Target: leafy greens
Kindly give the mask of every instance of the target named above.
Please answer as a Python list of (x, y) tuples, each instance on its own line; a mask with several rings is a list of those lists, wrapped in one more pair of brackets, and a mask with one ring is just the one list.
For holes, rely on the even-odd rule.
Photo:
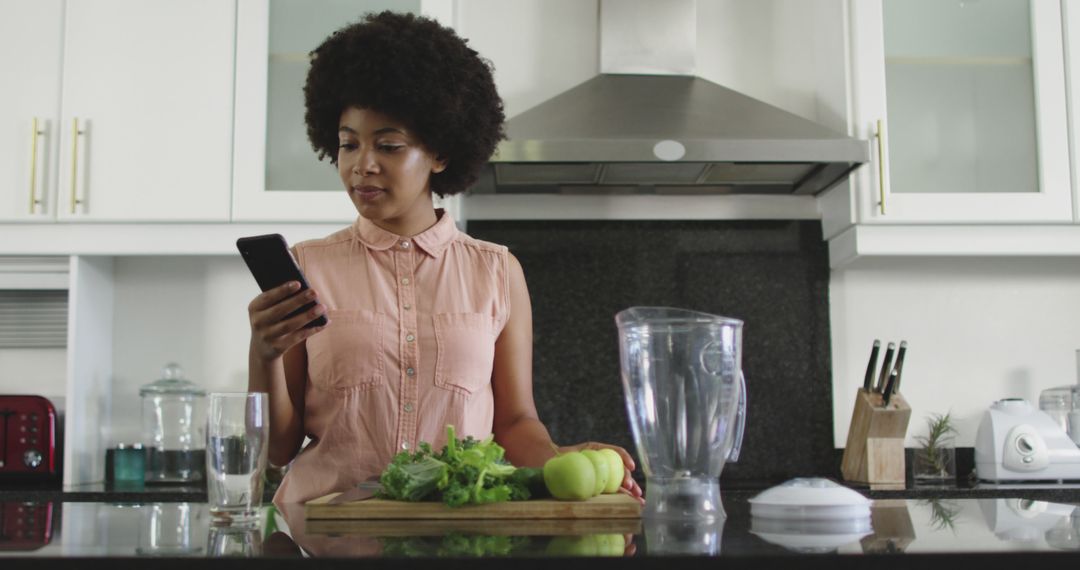
[(447, 425), (447, 443), (439, 453), (434, 453), (429, 443), (421, 442), (415, 452), (399, 452), (380, 476), (381, 491), (377, 494), (381, 498), (409, 501), (441, 501), (451, 507), (526, 499), (546, 493), (541, 470), (533, 468), (516, 468), (504, 459), (505, 450), (489, 436), (480, 442), (470, 436), (458, 441), (453, 425)]

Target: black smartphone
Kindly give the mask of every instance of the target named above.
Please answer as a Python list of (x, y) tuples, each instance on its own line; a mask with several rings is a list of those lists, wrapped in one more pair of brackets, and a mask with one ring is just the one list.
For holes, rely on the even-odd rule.
[[(290, 281), (298, 281), (301, 285), (297, 294), (310, 288), (307, 281), (288, 249), (285, 239), (279, 234), (269, 234), (241, 238), (237, 239), (237, 247), (260, 288), (264, 292)], [(328, 321), (325, 315), (321, 315), (304, 326), (308, 328), (326, 325)], [(312, 301), (286, 316), (287, 319), (310, 309), (317, 303)]]

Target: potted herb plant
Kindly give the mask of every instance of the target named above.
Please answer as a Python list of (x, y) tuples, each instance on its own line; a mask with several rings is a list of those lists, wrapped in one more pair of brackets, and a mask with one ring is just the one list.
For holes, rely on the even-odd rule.
[(955, 484), (956, 476), (955, 449), (955, 437), (957, 433), (949, 412), (945, 414), (931, 414), (926, 418), (927, 434), (915, 438), (922, 446), (914, 451), (913, 478), (917, 486), (950, 486)]

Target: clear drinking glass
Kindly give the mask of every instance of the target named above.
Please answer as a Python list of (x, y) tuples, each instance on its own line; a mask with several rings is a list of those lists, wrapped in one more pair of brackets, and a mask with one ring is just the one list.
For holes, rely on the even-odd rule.
[(267, 465), (268, 443), (268, 393), (212, 393), (210, 397), (207, 424), (207, 447), (206, 458), (208, 495), (211, 514), (218, 524), (241, 524), (258, 522), (258, 510), (262, 503), (263, 475)]
[(207, 527), (206, 506), (198, 503), (154, 503), (140, 506), (142, 521), (139, 527), (138, 546), (135, 551), (137, 556), (157, 556), (164, 557), (187, 556), (199, 556), (204, 554), (204, 546), (201, 539)]
[(262, 530), (256, 526), (213, 526), (209, 528), (208, 545), (208, 555), (214, 557), (254, 557), (262, 554)]
[(692, 519), (715, 519), (724, 516), (719, 487), (719, 478), (725, 462), (737, 460), (741, 445), (746, 406), (746, 391), (741, 369), (742, 321), (689, 310), (659, 307), (632, 307), (617, 314), (616, 319), (619, 331), (621, 370), (627, 408), (635, 443), (647, 481), (645, 518)]

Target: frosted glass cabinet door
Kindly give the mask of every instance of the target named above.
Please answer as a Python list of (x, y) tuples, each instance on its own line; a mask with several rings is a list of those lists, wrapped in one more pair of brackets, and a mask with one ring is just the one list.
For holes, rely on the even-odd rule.
[(877, 140), (873, 164), (853, 176), (859, 202), (859, 222), (908, 223), (1071, 222), (1073, 218), (1068, 138), (1061, 5), (1055, 0), (852, 0), (850, 4), (852, 25), (853, 125), (856, 135)]
[(450, 0), (436, 2), (416, 0), (246, 0), (238, 4), (238, 23), (233, 220), (240, 221), (350, 221), (356, 218), (356, 211), (344, 190), (334, 166), (327, 160), (319, 161), (308, 140), (304, 123), (303, 85), (309, 66), (308, 54), (333, 31), (360, 19), (364, 13), (386, 10), (419, 13), (436, 17), (445, 25), (452, 25), (445, 17), (453, 13)]

